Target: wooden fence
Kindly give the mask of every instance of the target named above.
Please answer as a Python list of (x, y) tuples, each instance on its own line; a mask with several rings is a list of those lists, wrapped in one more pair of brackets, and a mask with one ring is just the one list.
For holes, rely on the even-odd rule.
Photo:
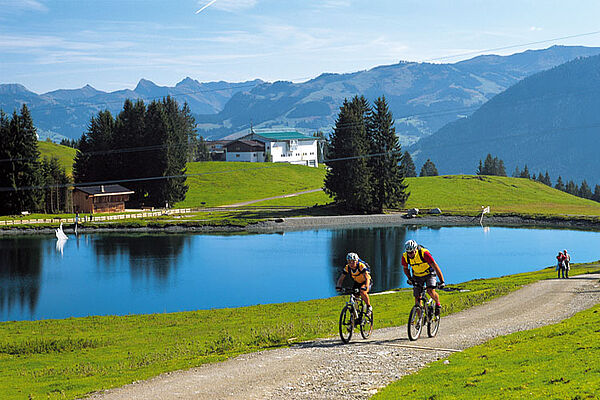
[[(93, 215), (91, 219), (89, 215), (83, 215), (78, 218), (78, 223), (83, 223), (105, 221), (150, 217), (166, 215), (181, 214), (192, 213), (201, 209), (189, 208), (185, 208), (183, 209), (176, 209), (157, 211), (151, 211), (135, 213), (114, 215)], [(21, 225), (47, 223), (75, 223), (75, 218), (52, 218), (50, 219), (26, 219), (4, 220), (0, 220), (0, 225)]]

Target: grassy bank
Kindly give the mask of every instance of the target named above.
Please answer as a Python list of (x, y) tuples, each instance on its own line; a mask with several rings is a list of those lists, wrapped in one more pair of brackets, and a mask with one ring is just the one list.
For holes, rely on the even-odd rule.
[[(21, 399), (29, 397), (36, 399), (72, 399), (92, 391), (119, 386), (136, 380), (148, 378), (164, 372), (197, 366), (210, 362), (219, 361), (240, 354), (336, 334), (339, 311), (346, 300), (342, 296), (305, 302), (166, 314), (73, 318), (62, 320), (25, 321), (0, 323), (0, 391), (3, 399)], [(517, 289), (521, 286), (535, 281), (554, 277), (555, 272), (552, 267), (540, 271), (499, 278), (473, 281), (458, 285), (471, 291), (443, 293), (444, 313), (456, 312)], [(411, 290), (402, 290), (373, 297), (377, 328), (402, 325), (412, 304)], [(600, 271), (599, 263), (577, 265), (573, 269), (572, 274)]]
[(600, 304), (558, 324), (496, 338), (486, 343), (452, 355), (445, 361), (437, 361), (415, 374), (406, 376), (385, 388), (372, 398), (377, 400), (406, 398), (415, 399), (524, 399), (598, 399), (600, 395), (600, 329)]

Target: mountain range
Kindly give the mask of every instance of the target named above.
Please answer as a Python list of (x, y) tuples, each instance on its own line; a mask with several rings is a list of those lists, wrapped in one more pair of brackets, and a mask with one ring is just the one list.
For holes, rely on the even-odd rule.
[(362, 95), (371, 101), (384, 94), (396, 121), (396, 129), (402, 144), (410, 144), (430, 135), (448, 123), (470, 115), (489, 99), (526, 77), (577, 58), (600, 54), (600, 48), (573, 46), (555, 46), (542, 50), (530, 50), (508, 56), (486, 55), (455, 63), (441, 64), (405, 62), (347, 74), (323, 74), (306, 82), (298, 83), (280, 81), (271, 83), (258, 80), (237, 83), (221, 82), (202, 83), (187, 77), (173, 87), (160, 86), (142, 78), (134, 90), (125, 89), (113, 92), (104, 92), (87, 85), (80, 89), (58, 90), (38, 95), (19, 84), (0, 84), (0, 108), (9, 113), (26, 103), (29, 107), (41, 138), (79, 138), (86, 129), (91, 118), (101, 110), (108, 109), (114, 114), (119, 113), (126, 98), (148, 101), (170, 95), (180, 103), (187, 102), (196, 119), (199, 134), (212, 139), (244, 133), (252, 126), (259, 128), (296, 128), (307, 133), (320, 130), (328, 133), (335, 122), (340, 106), (345, 98)]
[(584, 178), (593, 190), (595, 185), (600, 183), (600, 159), (598, 152), (600, 145), (600, 55), (586, 58), (580, 58), (526, 78), (496, 96), (482, 106), (470, 116), (448, 124), (435, 133), (408, 148), (418, 169), (428, 158), (434, 162), (440, 174), (474, 174), (479, 164), (479, 159), (483, 161), (488, 153), (503, 160), (508, 176), (518, 167), (521, 171), (527, 165), (529, 172), (536, 174), (548, 172), (554, 184), (560, 175), (563, 181), (572, 180), (579, 184)]

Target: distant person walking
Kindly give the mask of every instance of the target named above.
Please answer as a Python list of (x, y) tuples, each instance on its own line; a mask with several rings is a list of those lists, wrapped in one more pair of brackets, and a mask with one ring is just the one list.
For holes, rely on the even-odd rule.
[(565, 279), (565, 257), (563, 253), (559, 251), (557, 257), (556, 255), (557, 261), (557, 265), (556, 270), (558, 271), (557, 278), (561, 279), (561, 274), (563, 279), (564, 277)]
[(563, 261), (565, 265), (565, 272), (566, 278), (569, 278), (570, 264), (570, 255), (568, 254), (566, 249), (564, 250), (563, 251)]

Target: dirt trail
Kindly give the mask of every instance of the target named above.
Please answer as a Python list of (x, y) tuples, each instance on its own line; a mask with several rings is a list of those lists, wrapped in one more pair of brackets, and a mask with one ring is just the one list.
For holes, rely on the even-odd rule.
[(415, 342), (408, 341), (405, 326), (376, 330), (369, 341), (354, 337), (349, 345), (342, 345), (338, 337), (303, 343), (292, 347), (244, 355), (224, 362), (171, 373), (109, 391), (95, 394), (89, 398), (97, 400), (146, 399), (286, 399), (366, 399), (388, 383), (421, 368), (427, 363), (501, 335), (555, 323), (600, 302), (600, 275), (580, 275), (567, 280), (552, 279), (538, 282), (480, 306), (443, 318), (438, 336), (434, 338), (422, 338)]

